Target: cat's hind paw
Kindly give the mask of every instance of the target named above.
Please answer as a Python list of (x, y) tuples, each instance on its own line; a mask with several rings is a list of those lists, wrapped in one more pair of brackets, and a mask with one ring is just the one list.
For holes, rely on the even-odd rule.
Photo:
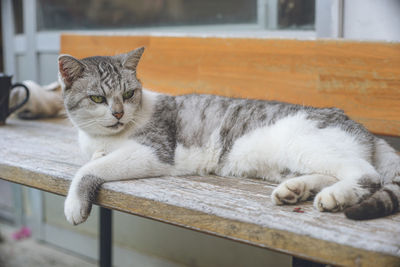
[(333, 191), (328, 189), (330, 188), (326, 188), (329, 190), (323, 190), (319, 193), (317, 195), (315, 198), (314, 203), (314, 207), (318, 209), (319, 211), (324, 212), (324, 211), (333, 212), (341, 211), (345, 206), (345, 201), (342, 194)]
[(272, 193), (272, 200), (275, 205), (292, 204), (294, 204), (307, 199), (309, 194), (307, 194), (306, 185), (304, 181), (301, 181), (297, 179), (290, 179), (280, 184)]
[(349, 185), (346, 185), (344, 181), (342, 181), (331, 186), (324, 188), (321, 192), (317, 194), (314, 200), (314, 205), (319, 211), (323, 211), (334, 212), (340, 211), (349, 206), (351, 206), (357, 203), (362, 195), (363, 191), (361, 189), (357, 191), (357, 188), (353, 188)]
[(89, 202), (79, 199), (79, 197), (73, 196), (68, 195), (65, 201), (64, 206), (64, 213), (67, 220), (69, 222), (74, 225), (76, 225), (85, 222), (88, 217), (90, 213), (92, 204)]

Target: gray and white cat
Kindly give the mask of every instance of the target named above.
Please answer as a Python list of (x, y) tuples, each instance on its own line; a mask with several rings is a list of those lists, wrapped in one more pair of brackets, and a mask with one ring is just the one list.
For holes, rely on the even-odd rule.
[(345, 212), (348, 217), (354, 219), (368, 219), (387, 215), (398, 211), (400, 199), (400, 158), (386, 142), (372, 135), (361, 125), (348, 118), (342, 110), (334, 108), (315, 108), (279, 102), (231, 98), (209, 95), (193, 95), (172, 96), (145, 90), (136, 76), (136, 68), (145, 48), (139, 48), (128, 53), (109, 57), (91, 57), (80, 60), (68, 55), (60, 55), (59, 60), (59, 76), (63, 89), (64, 102), (68, 116), (79, 131), (79, 142), (82, 149), (92, 160), (79, 169), (72, 181), (64, 207), (65, 216), (71, 224), (83, 223), (88, 217), (99, 186), (108, 181), (169, 175), (201, 175), (214, 174), (222, 176), (257, 177), (280, 183), (272, 194), (272, 200), (276, 205), (297, 203), (315, 196), (314, 205), (318, 210), (335, 212), (350, 207)]

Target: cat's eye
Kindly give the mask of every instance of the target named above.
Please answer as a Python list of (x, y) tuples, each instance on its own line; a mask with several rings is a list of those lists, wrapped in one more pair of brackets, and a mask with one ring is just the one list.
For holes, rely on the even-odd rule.
[(96, 95), (91, 95), (89, 96), (92, 101), (96, 103), (102, 103), (106, 102), (106, 100), (104, 96)]
[(134, 94), (134, 90), (131, 90), (124, 92), (123, 95), (122, 94), (124, 100), (131, 98)]

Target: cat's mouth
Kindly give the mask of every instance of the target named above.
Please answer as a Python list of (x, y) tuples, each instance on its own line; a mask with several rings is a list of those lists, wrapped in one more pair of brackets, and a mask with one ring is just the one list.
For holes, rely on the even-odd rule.
[(108, 128), (114, 129), (118, 129), (120, 127), (124, 125), (124, 124), (118, 121), (118, 122), (113, 125), (109, 126), (105, 126)]

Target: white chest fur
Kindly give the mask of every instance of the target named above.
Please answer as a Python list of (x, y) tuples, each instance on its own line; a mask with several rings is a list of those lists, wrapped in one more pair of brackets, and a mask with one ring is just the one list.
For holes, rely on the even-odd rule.
[(103, 151), (107, 154), (120, 148), (124, 146), (128, 141), (127, 135), (109, 136), (99, 136), (93, 137), (80, 130), (79, 131), (79, 144), (82, 152), (90, 159), (94, 153), (99, 151)]

